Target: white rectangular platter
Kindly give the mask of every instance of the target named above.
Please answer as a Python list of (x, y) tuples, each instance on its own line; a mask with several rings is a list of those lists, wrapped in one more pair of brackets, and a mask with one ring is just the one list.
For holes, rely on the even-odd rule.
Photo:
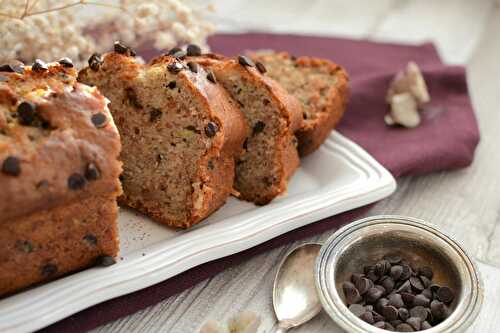
[(4, 299), (0, 301), (0, 332), (26, 332), (39, 329), (97, 303), (147, 287), (167, 279), (200, 264), (242, 251), (297, 228), (330, 216), (377, 201), (391, 194), (397, 186), (391, 174), (361, 148), (340, 134), (333, 131), (328, 139), (317, 152), (303, 159), (301, 167), (290, 181), (288, 193), (261, 207), (232, 198), (219, 210), (202, 223), (189, 230), (177, 231), (153, 222), (146, 217), (127, 209), (122, 209), (119, 218), (121, 252), (117, 264), (106, 268), (92, 268), (31, 289)]

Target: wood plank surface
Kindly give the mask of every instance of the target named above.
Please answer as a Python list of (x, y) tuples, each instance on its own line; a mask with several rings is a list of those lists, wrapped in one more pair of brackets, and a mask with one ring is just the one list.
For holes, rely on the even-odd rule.
[[(480, 124), (482, 138), (473, 165), (467, 169), (399, 180), (397, 192), (374, 207), (367, 215), (384, 214), (408, 215), (429, 220), (459, 240), (471, 254), (483, 262), (479, 264), (487, 288), (486, 303), (471, 332), (496, 332), (500, 324), (500, 270), (488, 264), (500, 266), (500, 178), (499, 174), (500, 154), (498, 135), (500, 120), (500, 8), (494, 1), (447, 0), (443, 1), (418, 0), (398, 1), (338, 1), (324, 0), (304, 2), (300, 0), (287, 1), (285, 6), (266, 0), (248, 1), (216, 1), (219, 23), (223, 31), (260, 30), (323, 33), (361, 38), (368, 37), (377, 40), (392, 40), (412, 42), (433, 40), (447, 61), (466, 64), (471, 94)], [(96, 329), (94, 333), (135, 332), (196, 332), (207, 319), (226, 321), (242, 310), (253, 310), (262, 316), (261, 332), (275, 332), (276, 323), (272, 310), (271, 295), (272, 285), (277, 266), (284, 254), (300, 243), (293, 243), (255, 257), (245, 263), (224, 272), (154, 306)], [(321, 313), (308, 324), (293, 331), (313, 333), (341, 332), (325, 314)], [(308, 241), (323, 241), (334, 231), (329, 231)]]

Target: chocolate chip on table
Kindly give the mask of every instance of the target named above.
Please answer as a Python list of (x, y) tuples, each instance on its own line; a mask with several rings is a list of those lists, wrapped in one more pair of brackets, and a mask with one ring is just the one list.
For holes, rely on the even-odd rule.
[(261, 121), (257, 121), (254, 126), (253, 129), (253, 133), (254, 135), (260, 133), (264, 130), (265, 126), (265, 123)]
[(255, 65), (253, 61), (249, 58), (243, 55), (239, 55), (237, 58), (239, 64), (243, 66), (254, 67)]
[(205, 128), (205, 133), (208, 137), (212, 137), (215, 136), (219, 129), (216, 123), (212, 122), (209, 122)]
[(96, 258), (95, 264), (98, 266), (100, 266), (107, 267), (115, 264), (116, 262), (116, 261), (112, 256), (104, 255)]
[(199, 65), (195, 62), (188, 62), (187, 65), (191, 72), (196, 73), (198, 73), (199, 67)]
[(365, 314), (366, 310), (364, 306), (363, 305), (354, 303), (354, 304), (349, 305), (349, 307), (348, 307), (351, 312), (358, 317), (360, 317), (364, 312)]
[(21, 172), (21, 163), (20, 159), (14, 156), (7, 156), (9, 157), (5, 158), (2, 164), (2, 172), (10, 176), (19, 176)]
[(262, 74), (266, 73), (267, 71), (266, 67), (260, 62), (256, 62), (255, 65), (259, 72)]
[(186, 49), (188, 57), (189, 56), (201, 56), (202, 52), (201, 48), (197, 45), (195, 44), (189, 44)]
[(47, 71), (48, 69), (48, 67), (46, 63), (39, 59), (36, 59), (33, 64), (32, 67), (32, 71), (38, 72)]
[(93, 246), (97, 245), (98, 240), (97, 239), (93, 234), (86, 234), (83, 238), (83, 240), (87, 242), (89, 244)]
[(453, 292), (450, 288), (446, 287), (442, 287), (437, 290), (437, 299), (445, 303), (449, 303), (453, 301), (454, 297), (454, 293)]
[(69, 189), (74, 190), (79, 190), (85, 187), (87, 181), (86, 181), (85, 177), (80, 174), (76, 173), (73, 173), (68, 179), (68, 185)]
[(63, 67), (70, 68), (74, 67), (74, 65), (71, 59), (67, 57), (63, 57), (58, 61), (59, 65), (60, 63)]
[(356, 288), (353, 283), (347, 281), (343, 283), (342, 287), (345, 297), (346, 301), (349, 305), (357, 303), (363, 299)]
[(176, 81), (171, 81), (165, 86), (168, 87), (170, 89), (175, 89), (176, 85)]
[(216, 78), (214, 74), (211, 70), (208, 70), (207, 76), (206, 76), (209, 81), (215, 84), (216, 82), (217, 84)]
[(56, 265), (54, 264), (49, 264), (46, 264), (41, 267), (41, 273), (43, 277), (48, 277), (52, 276), (56, 273), (58, 269)]
[(24, 101), (19, 104), (17, 108), (17, 114), (19, 118), (19, 120), (22, 125), (26, 125), (28, 126), (32, 124), (36, 117), (36, 105), (33, 103), (28, 101)]
[(167, 65), (167, 67), (168, 71), (175, 74), (180, 72), (180, 71), (184, 69), (184, 67), (181, 62), (174, 61)]
[(96, 164), (92, 163), (88, 163), (85, 172), (85, 178), (89, 181), (94, 181), (100, 178), (100, 172)]
[(100, 70), (99, 69), (103, 62), (103, 60), (100, 54), (98, 53), (93, 53), (90, 57), (88, 61), (89, 67), (94, 71)]
[(115, 41), (114, 44), (114, 52), (130, 56), (136, 56), (136, 53), (129, 47), (123, 44), (119, 41)]
[(95, 127), (100, 128), (104, 127), (107, 123), (108, 119), (104, 114), (99, 112), (93, 115), (92, 114), (91, 120)]

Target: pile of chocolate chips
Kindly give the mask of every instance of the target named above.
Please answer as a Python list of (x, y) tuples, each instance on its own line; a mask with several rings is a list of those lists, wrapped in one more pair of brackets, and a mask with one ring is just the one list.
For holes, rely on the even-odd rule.
[(373, 265), (364, 266), (363, 273), (352, 273), (350, 281), (345, 281), (342, 286), (345, 297), (349, 310), (358, 317), (368, 323), (378, 328), (385, 329), (390, 331), (411, 332), (428, 329), (438, 324), (448, 317), (451, 311), (449, 307), (454, 298), (454, 293), (449, 287), (440, 286), (432, 281), (434, 273), (430, 267), (414, 267), (406, 260), (397, 254), (389, 254)]

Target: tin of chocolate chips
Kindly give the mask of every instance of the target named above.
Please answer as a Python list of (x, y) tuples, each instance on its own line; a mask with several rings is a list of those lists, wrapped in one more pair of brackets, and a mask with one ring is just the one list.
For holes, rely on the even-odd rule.
[(2, 172), (5, 174), (12, 176), (19, 176), (21, 172), (21, 163), (20, 159), (14, 156), (9, 156), (3, 161), (2, 166)]
[(97, 113), (93, 115), (92, 114), (91, 120), (95, 127), (100, 128), (104, 127), (107, 123), (107, 116), (102, 113)]
[(239, 64), (243, 66), (252, 67), (256, 66), (255, 65), (251, 59), (243, 55), (239, 55), (237, 58)]
[(190, 56), (200, 56), (202, 53), (201, 48), (197, 45), (193, 44), (189, 44), (187, 47), (187, 55)]

